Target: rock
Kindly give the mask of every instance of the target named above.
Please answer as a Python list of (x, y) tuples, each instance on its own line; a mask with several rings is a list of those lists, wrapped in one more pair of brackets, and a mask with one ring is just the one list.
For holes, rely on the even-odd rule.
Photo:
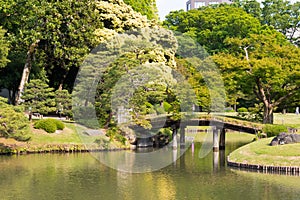
[(300, 135), (298, 134), (291, 134), (291, 137), (294, 143), (300, 143)]
[(284, 132), (283, 132), (278, 135), (279, 136), (274, 137), (270, 144), (271, 146), (280, 145), (296, 143), (300, 143), (300, 135), (298, 134), (288, 134)]
[(279, 144), (279, 141), (277, 137), (274, 137), (270, 144), (271, 146), (275, 146)]

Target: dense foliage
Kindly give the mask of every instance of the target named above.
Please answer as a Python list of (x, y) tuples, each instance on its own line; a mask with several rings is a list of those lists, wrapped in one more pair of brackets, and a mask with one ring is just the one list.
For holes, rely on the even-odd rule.
[(8, 138), (13, 138), (20, 141), (26, 141), (30, 139), (29, 133), (30, 133), (29, 125), (29, 121), (27, 117), (24, 114), (24, 109), (21, 107), (14, 107), (10, 105), (8, 105), (5, 99), (1, 97), (0, 100), (0, 136)]
[(146, 15), (148, 19), (158, 19), (158, 11), (156, 5), (156, 1), (154, 0), (138, 0), (140, 1), (132, 0), (124, 0), (125, 3), (132, 6), (133, 9), (138, 12), (142, 14), (142, 15)]
[[(292, 99), (298, 99), (300, 66), (299, 59), (300, 53), (299, 48), (289, 43), (285, 36), (273, 28), (270, 23), (265, 23), (261, 24), (260, 12), (254, 12), (258, 5), (252, 2), (251, 6), (246, 3), (241, 6), (251, 14), (246, 13), (242, 8), (237, 8), (236, 4), (230, 5), (223, 5), (211, 7), (204, 7), (197, 10), (192, 10), (187, 12), (181, 11), (171, 12), (166, 18), (164, 25), (173, 30), (182, 32), (193, 37), (211, 53), (222, 74), (226, 90), (227, 102), (230, 105), (234, 105), (241, 100), (251, 102), (252, 106), (259, 105), (261, 109), (256, 112), (263, 111), (263, 123), (273, 123), (273, 112), (279, 107), (283, 107)], [(275, 16), (270, 12), (270, 16)]]
[(285, 35), (288, 40), (294, 43), (299, 45), (300, 39), (300, 35), (296, 33), (300, 30), (300, 2), (298, 1), (271, 0), (266, 0), (262, 1), (262, 7), (259, 2), (254, 0), (240, 0), (242, 1), (237, 1), (237, 5), (242, 8), (248, 13), (259, 19), (262, 24), (265, 24), (273, 27), (280, 32)]
[(6, 31), (2, 29), (1, 25), (0, 28), (0, 69), (5, 67), (9, 61), (7, 58), (9, 50), (9, 44), (7, 38), (5, 37), (5, 33)]
[[(79, 1), (74, 0), (68, 1), (48, 1), (44, 0), (40, 1), (32, 0), (13, 0), (9, 1), (0, 1), (0, 26), (6, 30), (6, 39), (5, 44), (2, 42), (4, 31), (1, 30), (0, 38), (2, 55), (5, 56), (7, 51), (7, 44), (10, 43), (10, 49), (8, 57), (11, 62), (4, 69), (0, 71), (1, 87), (5, 87), (10, 91), (11, 97), (11, 102), (19, 103), (21, 95), (28, 80), (34, 77), (44, 70), (49, 80), (49, 85), (56, 89), (61, 89), (66, 88), (71, 92), (78, 69), (85, 57), (98, 43), (115, 34), (133, 28), (149, 26), (147, 23), (147, 18), (136, 12), (121, 0), (105, 1), (93, 1), (89, 0)], [(5, 57), (1, 61), (4, 66), (7, 61)]]
[(264, 126), (263, 131), (263, 132), (267, 134), (267, 137), (271, 137), (279, 135), (279, 133), (283, 132), (287, 132), (287, 127), (283, 125), (272, 125), (268, 124)]
[(26, 86), (26, 88), (23, 95), (24, 105), (25, 105), (27, 110), (31, 111), (33, 113), (47, 114), (50, 112), (54, 112), (56, 109), (55, 105), (54, 96), (55, 95), (53, 91), (54, 89), (49, 87), (48, 84), (39, 79), (32, 79)]
[[(125, 95), (119, 101), (125, 100), (131, 117), (139, 123), (145, 124), (144, 115), (169, 113), (174, 114), (179, 112), (183, 97), (190, 94), (183, 83), (180, 89), (174, 83), (182, 80), (173, 80), (169, 68), (180, 73), (194, 91), (196, 99), (189, 100), (203, 111), (223, 111), (222, 100), (226, 95), (226, 105), (234, 107), (248, 107), (258, 113), (263, 112), (263, 123), (273, 123), (273, 111), (291, 108), (299, 104), (300, 74), (299, 48), (292, 44), (299, 44), (299, 36), (296, 34), (300, 25), (299, 2), (291, 3), (281, 0), (264, 0), (261, 5), (253, 0), (242, 0), (230, 5), (215, 5), (188, 11), (172, 11), (163, 22), (163, 26), (173, 31), (183, 33), (184, 36), (161, 29), (157, 23), (157, 10), (154, 0), (133, 1), (129, 0), (85, 0), (81, 1), (71, 0), (67, 1), (29, 0), (2, 0), (0, 5), (0, 87), (9, 89), (10, 103), (24, 103), (26, 109), (43, 114), (58, 111), (72, 118), (70, 93), (76, 96), (85, 96), (84, 108), (87, 114), (91, 112), (92, 105), (96, 105), (96, 112), (101, 124), (107, 127), (113, 120), (118, 108), (111, 108), (111, 97), (118, 106), (118, 99), (113, 97), (118, 92), (131, 91), (131, 100)], [(138, 81), (142, 78), (139, 73), (165, 77), (135, 87), (119, 82), (125, 78)], [(81, 65), (86, 65), (88, 75), (77, 81), (87, 83), (79, 85), (81, 90), (73, 92), (73, 84)], [(96, 94), (92, 96), (87, 95), (98, 69), (94, 62), (103, 67)], [(90, 51), (93, 57), (91, 63), (83, 63)], [(222, 90), (219, 74), (223, 76), (226, 94)], [(117, 36), (121, 33), (122, 37)]]

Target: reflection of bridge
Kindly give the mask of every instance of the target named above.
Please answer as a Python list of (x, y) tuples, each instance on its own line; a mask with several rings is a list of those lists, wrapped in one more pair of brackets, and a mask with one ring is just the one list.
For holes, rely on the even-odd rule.
[[(196, 118), (189, 119), (177, 120), (173, 120), (168, 117), (163, 118), (155, 118), (151, 119), (152, 130), (145, 129), (139, 126), (131, 126), (135, 131), (142, 134), (146, 134), (152, 131), (152, 132), (161, 128), (165, 128), (170, 127), (173, 133), (173, 147), (177, 149), (177, 134), (179, 129), (180, 139), (180, 146), (184, 148), (185, 142), (185, 128), (188, 126), (211, 126), (213, 135), (213, 147), (214, 151), (218, 151), (220, 149), (225, 149), (225, 138), (226, 130), (230, 130), (248, 133), (251, 134), (255, 134), (263, 128), (254, 123), (241, 121), (241, 122), (210, 118), (202, 119), (201, 118), (195, 119)], [(137, 146), (139, 147), (147, 146), (147, 141), (150, 138), (144, 137), (140, 137), (137, 141)], [(220, 139), (219, 137), (220, 134)]]

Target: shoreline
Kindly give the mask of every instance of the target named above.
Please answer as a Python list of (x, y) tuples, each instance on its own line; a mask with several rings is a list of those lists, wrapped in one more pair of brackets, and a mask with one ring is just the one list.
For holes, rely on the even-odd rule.
[(252, 171), (256, 171), (268, 173), (287, 174), (300, 175), (300, 143), (286, 144), (282, 145), (270, 146), (270, 143), (273, 137), (261, 139), (243, 146), (235, 150), (228, 155), (226, 160), (229, 167), (243, 169), (247, 169)]
[(44, 149), (40, 148), (27, 150), (28, 149), (1, 149), (0, 152), (0, 156), (9, 155), (18, 155), (35, 154), (39, 154), (58, 153), (78, 153), (97, 152), (103, 152), (108, 151), (106, 152), (117, 151), (129, 150), (133, 149), (131, 147), (117, 148), (77, 148), (74, 146), (70, 146), (62, 145), (65, 146), (61, 148), (57, 148), (56, 144), (54, 148), (49, 147)]
[(259, 172), (277, 174), (283, 174), (300, 175), (300, 166), (282, 166), (270, 165), (252, 164), (236, 162), (230, 161), (229, 156), (227, 158), (227, 166), (234, 168), (245, 170), (249, 170), (255, 172)]

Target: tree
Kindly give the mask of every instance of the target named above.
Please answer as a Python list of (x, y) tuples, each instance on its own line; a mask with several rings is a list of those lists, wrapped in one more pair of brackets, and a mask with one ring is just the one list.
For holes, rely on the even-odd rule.
[[(139, 96), (144, 95), (143, 90), (148, 91), (144, 87), (149, 88), (150, 93), (156, 92), (160, 94), (165, 92), (167, 86), (161, 87), (157, 86), (157, 81), (162, 81), (155, 72), (159, 74), (165, 73), (170, 75), (169, 69), (175, 69), (175, 64), (174, 55), (176, 47), (176, 41), (171, 32), (160, 28), (145, 28), (138, 30), (133, 30), (116, 36), (98, 46), (86, 60), (80, 72), (77, 83), (75, 86), (74, 95), (78, 109), (87, 110), (89, 106), (95, 106), (98, 118), (102, 126), (108, 126), (111, 122), (117, 106), (113, 108), (111, 107), (112, 101), (118, 99), (112, 97), (113, 93), (119, 85), (124, 86), (119, 90), (123, 95), (118, 95), (118, 97), (126, 97), (130, 94)], [(143, 111), (140, 106), (142, 104), (139, 98), (129, 102), (130, 97), (128, 97), (124, 105), (128, 103), (135, 108), (132, 114), (139, 117)], [(129, 79), (139, 84), (134, 87), (130, 87)], [(132, 73), (133, 73), (129, 78), (125, 78), (123, 83), (118, 81)], [(135, 93), (134, 91), (130, 93), (131, 89), (136, 89), (140, 91)], [(154, 65), (156, 63), (160, 65), (156, 68)], [(150, 78), (149, 74), (154, 74)], [(153, 83), (148, 83), (151, 79)], [(151, 103), (157, 102), (155, 99)], [(143, 79), (147, 82), (142, 82)], [(96, 93), (94, 88), (97, 88)]]
[[(284, 34), (284, 35), (288, 36), (289, 31), (291, 31), (291, 27), (292, 29), (296, 28), (297, 24), (299, 21), (294, 24), (293, 16), (291, 8), (293, 8), (292, 7), (289, 1), (277, 0), (266, 0), (262, 2), (263, 7), (262, 10), (262, 24), (266, 24), (272, 26), (277, 30)], [(293, 37), (294, 33), (292, 33), (290, 38), (289, 36), (290, 41), (292, 37)], [(296, 30), (292, 30), (294, 32)]]
[(296, 34), (300, 27), (300, 2), (296, 2), (292, 3), (290, 1), (278, 0), (268, 0), (262, 1), (262, 8), (260, 7), (260, 3), (255, 0), (245, 0), (237, 2), (237, 5), (242, 8), (248, 13), (259, 19), (262, 24), (272, 26), (277, 30), (285, 35), (288, 40), (296, 44), (300, 37)]
[(156, 21), (158, 18), (158, 11), (156, 5), (156, 1), (154, 0), (142, 0), (138, 1), (132, 0), (124, 0), (124, 2), (132, 7), (135, 11), (141, 13), (142, 15), (146, 15), (149, 20), (155, 19)]
[(27, 141), (30, 139), (29, 132), (30, 132), (29, 125), (29, 121), (25, 116), (22, 109), (19, 109), (19, 107), (14, 107), (10, 105), (8, 105), (4, 98), (0, 97), (0, 136), (3, 137), (9, 138), (13, 138), (20, 141)]
[(262, 14), (262, 9), (260, 5), (260, 2), (259, 2), (255, 0), (244, 0), (240, 1), (236, 1), (235, 4), (244, 9), (247, 13), (252, 15), (256, 18), (261, 20)]
[[(190, 57), (189, 61), (191, 66), (187, 68), (187, 72), (190, 71), (189, 80), (196, 92), (198, 100), (198, 105), (210, 112), (212, 103), (217, 109), (222, 108), (221, 103), (225, 96), (228, 104), (235, 106), (238, 97), (241, 97), (241, 93), (235, 84), (230, 84), (225, 81), (226, 90), (226, 96), (221, 89), (212, 85), (222, 85), (221, 80), (215, 78), (219, 77), (217, 68), (209, 60), (209, 54), (214, 54), (220, 52), (230, 52), (235, 51), (227, 42), (228, 39), (233, 38), (245, 39), (254, 33), (258, 33), (261, 29), (261, 25), (258, 19), (256, 19), (250, 14), (248, 14), (240, 8), (237, 8), (231, 5), (222, 5), (217, 7), (207, 7), (196, 10), (191, 10), (187, 12), (181, 11), (175, 11), (170, 13), (166, 18), (164, 25), (173, 30), (181, 32), (195, 39), (198, 43), (199, 47), (195, 47), (192, 41), (183, 41), (179, 43), (187, 44), (178, 52), (184, 52), (185, 57)], [(194, 58), (200, 58), (200, 61), (196, 59)], [(206, 87), (211, 85), (211, 88)], [(178, 38), (179, 41), (183, 39)], [(206, 52), (202, 50), (208, 50)], [(210, 83), (215, 82), (214, 84)]]
[(31, 111), (32, 112), (36, 112), (42, 114), (48, 114), (49, 112), (53, 112), (57, 109), (56, 108), (53, 89), (48, 86), (48, 84), (39, 79), (32, 79), (26, 86), (24, 91), (23, 100), (25, 101), (24, 104), (26, 107), (26, 109)]
[[(67, 88), (71, 91), (79, 67), (88, 53), (100, 42), (108, 38), (117, 33), (133, 28), (149, 26), (147, 18), (136, 12), (129, 6), (120, 0), (106, 1), (94, 1), (88, 0), (78, 1), (74, 0), (66, 1), (48, 1), (44, 0), (40, 1), (34, 0), (5, 0), (1, 2), (0, 11), (0, 23), (7, 31), (8, 38), (11, 42), (11, 49), (9, 57), (12, 61), (8, 67), (12, 69), (19, 65), (23, 65), (23, 75), (19, 72), (15, 78), (19, 80), (19, 85), (17, 95), (12, 95), (12, 97), (16, 96), (16, 103), (18, 103), (22, 94), (25, 83), (28, 81), (32, 67), (37, 67), (44, 68), (47, 72), (50, 85), (56, 88)], [(8, 79), (12, 82), (6, 85), (15, 85), (16, 81)], [(16, 88), (7, 88), (13, 92)], [(16, 70), (20, 70), (19, 66)]]
[(230, 5), (221, 5), (215, 8), (211, 7), (204, 7), (200, 9), (196, 10), (195, 9), (185, 12), (183, 10), (171, 12), (170, 14), (166, 16), (166, 20), (163, 22), (164, 26), (172, 30), (181, 32), (192, 37), (192, 38), (196, 38), (197, 42), (206, 49), (209, 53), (213, 53), (222, 51), (226, 51), (227, 47), (225, 41), (228, 37), (246, 38), (252, 33), (257, 33), (260, 28), (260, 24), (258, 20), (251, 15), (247, 13), (240, 8), (237, 8)]
[(263, 104), (263, 123), (273, 123), (273, 113), (276, 108), (299, 92), (300, 88), (300, 62), (298, 58), (300, 55), (300, 50), (291, 44), (278, 32), (270, 30), (258, 35), (256, 33), (249, 38), (243, 40), (237, 39), (233, 39), (229, 42), (235, 49), (239, 49), (241, 50), (230, 53), (222, 53), (214, 56), (214, 60), (221, 68), (226, 82), (231, 85), (234, 80), (233, 85), (240, 85), (240, 89), (245, 95), (250, 96), (254, 94), (259, 101)]
[(6, 31), (2, 29), (1, 25), (0, 27), (0, 70), (6, 66), (9, 61), (7, 58), (9, 50), (9, 44), (8, 40), (5, 36)]
[(72, 117), (72, 103), (71, 94), (69, 94), (68, 90), (56, 90), (55, 93), (55, 102), (57, 110), (61, 109), (60, 113), (69, 117)]

